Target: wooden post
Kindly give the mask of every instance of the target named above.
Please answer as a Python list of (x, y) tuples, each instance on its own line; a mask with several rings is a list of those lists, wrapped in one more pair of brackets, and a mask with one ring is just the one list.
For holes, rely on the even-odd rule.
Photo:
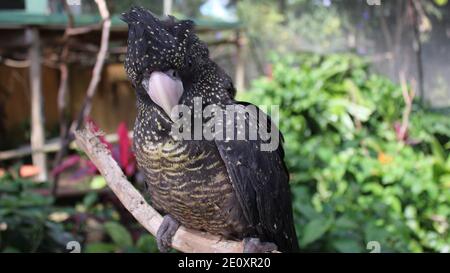
[[(31, 97), (31, 149), (42, 150), (45, 143), (45, 141), (43, 107), (42, 86), (41, 55), (41, 49), (39, 31), (37, 28), (32, 28), (28, 30), (31, 40), (31, 44), (29, 50), (29, 59), (30, 63), (29, 74)], [(47, 169), (46, 154), (44, 152), (40, 152), (32, 154), (32, 163), (40, 169), (40, 173), (35, 177), (36, 181), (46, 181), (48, 177), (47, 174)]]
[(420, 98), (420, 105), (423, 106), (425, 97), (424, 84), (424, 74), (422, 54), (422, 47), (420, 25), (421, 16), (420, 12), (421, 8), (421, 3), (416, 0), (410, 0), (409, 3), (411, 7), (412, 11), (413, 23), (414, 42), (413, 47), (416, 54), (417, 70), (418, 82), (418, 86)]
[(166, 16), (172, 14), (172, 9), (173, 1), (171, 0), (164, 0), (163, 3), (163, 15)]
[(237, 91), (244, 91), (245, 87), (245, 63), (244, 44), (244, 40), (242, 36), (241, 35), (239, 30), (237, 30), (236, 33), (236, 64), (235, 77), (235, 81), (236, 85), (235, 86)]

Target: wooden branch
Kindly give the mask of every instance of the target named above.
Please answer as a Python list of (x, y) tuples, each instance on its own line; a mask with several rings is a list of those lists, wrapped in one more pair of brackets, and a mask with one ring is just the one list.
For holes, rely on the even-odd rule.
[[(68, 17), (68, 22), (65, 30), (63, 39), (64, 45), (62, 51), (60, 55), (60, 64), (59, 68), (60, 72), (60, 84), (58, 89), (57, 104), (58, 112), (59, 116), (60, 134), (61, 151), (57, 154), (56, 158), (53, 163), (53, 168), (56, 168), (61, 162), (63, 156), (67, 153), (68, 145), (69, 140), (67, 136), (69, 132), (68, 127), (68, 121), (66, 117), (66, 108), (67, 104), (66, 101), (68, 90), (68, 80), (69, 74), (67, 62), (68, 57), (70, 48), (68, 30), (74, 26), (74, 18), (69, 6), (66, 1), (63, 1), (64, 9)], [(56, 174), (53, 179), (52, 192), (53, 196), (56, 196), (59, 183), (59, 174)]]
[[(155, 236), (163, 218), (157, 211), (148, 204), (142, 196), (132, 185), (126, 178), (116, 161), (112, 157), (109, 150), (100, 141), (97, 133), (93, 132), (88, 124), (87, 128), (75, 131), (75, 135), (76, 141), (80, 149), (84, 151), (96, 166), (105, 179), (108, 185), (124, 206), (136, 219), (142, 226)], [(243, 242), (223, 240), (220, 237), (209, 234), (180, 227), (173, 238), (172, 247), (180, 251), (192, 253), (197, 252), (204, 253), (208, 252), (217, 253), (243, 253)]]
[[(28, 156), (37, 153), (49, 153), (56, 152), (62, 149), (61, 143), (59, 138), (53, 138), (48, 141), (39, 149), (32, 149), (30, 145), (27, 145), (16, 149), (0, 151), (0, 161), (4, 160), (8, 160)], [(109, 134), (105, 136), (105, 140), (110, 143), (118, 143), (118, 138), (117, 134)], [(75, 143), (72, 141), (69, 145), (69, 149), (76, 149), (77, 147)], [(129, 130), (128, 135), (130, 139), (133, 137), (133, 132)]]
[(405, 103), (405, 107), (402, 114), (402, 121), (397, 138), (402, 141), (406, 141), (409, 124), (410, 115), (412, 111), (412, 107), (415, 95), (415, 89), (413, 88), (409, 89), (407, 85), (405, 73), (402, 71), (400, 71), (399, 74), (403, 98)]
[(14, 68), (29, 68), (30, 66), (30, 62), (27, 58), (27, 60), (17, 60), (6, 58), (2, 58), (2, 64), (5, 64), (3, 65), (8, 66)]
[(68, 36), (74, 36), (88, 33), (92, 31), (96, 30), (100, 28), (100, 25), (98, 24), (94, 24), (92, 25), (80, 27), (72, 27), (67, 29), (66, 32)]
[(109, 40), (111, 24), (110, 14), (106, 4), (105, 0), (95, 0), (96, 3), (103, 21), (102, 24), (102, 32), (100, 48), (99, 52), (97, 56), (96, 62), (92, 72), (92, 77), (87, 90), (85, 99), (77, 120), (72, 124), (71, 128), (72, 130), (79, 129), (90, 112), (92, 107), (92, 100), (96, 90), (101, 77), (101, 73), (104, 65), (108, 49)]

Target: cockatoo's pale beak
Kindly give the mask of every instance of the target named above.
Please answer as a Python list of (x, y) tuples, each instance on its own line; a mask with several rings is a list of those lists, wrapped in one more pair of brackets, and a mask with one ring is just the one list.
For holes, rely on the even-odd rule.
[(183, 92), (183, 85), (181, 80), (171, 75), (172, 71), (162, 72), (155, 71), (151, 73), (148, 82), (145, 86), (147, 93), (150, 97), (154, 103), (161, 107), (168, 116), (171, 117), (171, 112), (173, 108), (178, 104)]

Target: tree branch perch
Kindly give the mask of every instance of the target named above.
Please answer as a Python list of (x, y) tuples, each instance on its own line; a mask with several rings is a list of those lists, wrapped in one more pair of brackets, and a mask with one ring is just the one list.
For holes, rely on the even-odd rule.
[[(92, 131), (88, 123), (86, 128), (74, 131), (78, 147), (85, 152), (104, 177), (108, 185), (124, 206), (142, 226), (155, 236), (163, 218), (158, 212), (147, 203), (143, 197), (132, 185), (126, 178), (122, 171), (116, 162), (112, 157), (109, 150), (100, 141), (98, 137), (99, 134)], [(243, 253), (243, 242), (223, 240), (219, 237), (203, 232), (196, 231), (180, 227), (173, 238), (172, 247), (180, 251), (189, 253), (196, 252), (203, 253), (207, 252), (218, 253)]]

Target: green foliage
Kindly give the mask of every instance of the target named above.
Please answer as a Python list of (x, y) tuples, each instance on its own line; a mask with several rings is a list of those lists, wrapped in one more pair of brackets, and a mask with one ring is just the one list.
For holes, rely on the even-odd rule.
[(86, 245), (85, 252), (90, 253), (113, 253), (117, 252), (138, 253), (151, 253), (158, 252), (157, 246), (154, 237), (148, 234), (144, 234), (140, 236), (136, 243), (133, 243), (132, 237), (128, 230), (118, 222), (111, 221), (104, 224), (104, 227), (107, 233), (111, 240), (110, 242), (96, 242), (90, 243)]
[[(97, 193), (93, 192), (89, 193), (73, 208), (55, 206), (53, 198), (42, 195), (41, 191), (47, 188), (48, 184), (36, 183), (7, 175), (0, 179), (0, 252), (69, 252), (68, 242), (75, 241), (81, 243), (81, 251), (91, 253), (140, 252), (145, 253), (158, 252), (155, 239), (145, 231), (132, 229), (119, 223), (120, 216), (116, 209), (107, 202), (101, 202)], [(132, 234), (130, 230), (139, 231)]]
[(285, 138), (286, 161), (290, 170), (296, 223), (300, 245), (304, 251), (367, 252), (367, 242), (378, 241), (383, 252), (395, 252), (448, 251), (450, 247), (449, 225), (450, 213), (450, 120), (445, 116), (417, 109), (411, 114), (408, 139), (404, 142), (397, 139), (395, 124), (401, 122), (404, 104), (400, 87), (383, 77), (370, 73), (369, 64), (363, 59), (352, 55), (334, 54), (325, 56), (305, 54), (280, 58), (274, 57), (272, 77), (262, 78), (254, 82), (252, 91), (241, 94), (242, 99), (260, 105), (280, 105), (280, 128)]
[(131, 236), (128, 232), (123, 226), (116, 222), (108, 222), (104, 224), (104, 226), (107, 232), (114, 242), (119, 246), (123, 248), (126, 248), (132, 246), (132, 240)]
[[(81, 203), (77, 204), (76, 209), (80, 212), (84, 213), (101, 222), (94, 229), (102, 235), (94, 240), (83, 240), (82, 252), (91, 253), (149, 253), (158, 252), (155, 238), (142, 228), (136, 229), (135, 224), (122, 221), (119, 213), (110, 203), (100, 201), (96, 192), (91, 192), (85, 196)], [(92, 232), (92, 228), (85, 227), (77, 233), (83, 234), (88, 237), (88, 233)]]
[(34, 191), (41, 187), (27, 180), (13, 179), (8, 176), (0, 178), (0, 252), (65, 252), (67, 242), (77, 239), (72, 234), (65, 231), (64, 226), (60, 223), (50, 220), (51, 213), (56, 212), (62, 212), (58, 209), (52, 206), (54, 201), (49, 197), (43, 196)]

